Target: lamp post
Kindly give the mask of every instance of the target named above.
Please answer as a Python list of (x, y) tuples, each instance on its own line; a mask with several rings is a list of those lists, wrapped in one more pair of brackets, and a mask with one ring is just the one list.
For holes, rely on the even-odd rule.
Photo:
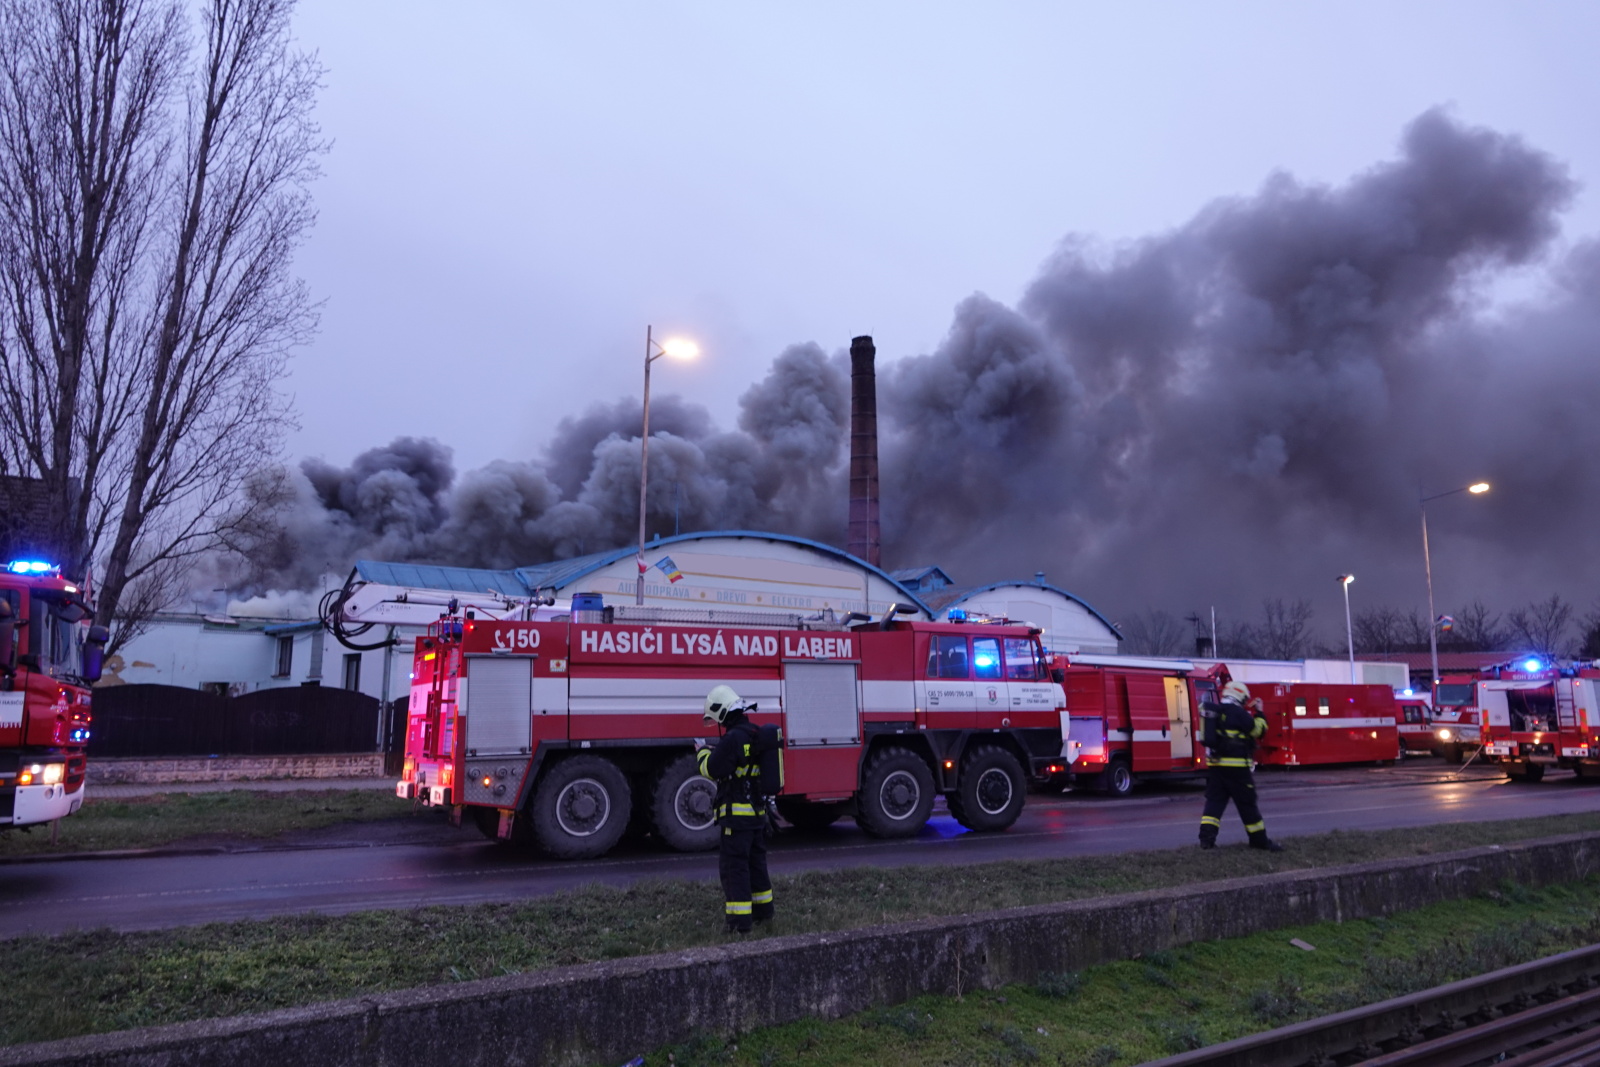
[(1436, 688), (1440, 678), (1437, 645), (1437, 619), (1431, 579), (1431, 566), (1425, 504), (1431, 501), (1463, 492), (1479, 495), (1490, 490), (1488, 482), (1478, 482), (1442, 493), (1425, 496), (1419, 495), (1419, 509), (1421, 513), (1421, 523), (1429, 612), (1428, 625), (1430, 640), (1431, 672), (1432, 683)]
[(1357, 680), (1353, 649), (1353, 633), (1352, 628), (1349, 595), (1349, 585), (1355, 580), (1352, 574), (1339, 575), (1337, 579), (1343, 589), (1347, 634), (1347, 646), (1349, 654), (1350, 678), (1352, 684), (1356, 684)]
[(698, 347), (691, 341), (670, 339), (664, 343), (653, 341), (653, 327), (647, 325), (647, 339), (644, 364), (643, 409), (641, 444), (641, 470), (638, 542), (636, 604), (643, 605), (646, 567), (644, 556), (646, 532), (646, 501), (648, 470), (649, 414), (650, 396), (650, 370), (652, 362), (666, 354), (678, 358), (692, 358), (698, 354)]

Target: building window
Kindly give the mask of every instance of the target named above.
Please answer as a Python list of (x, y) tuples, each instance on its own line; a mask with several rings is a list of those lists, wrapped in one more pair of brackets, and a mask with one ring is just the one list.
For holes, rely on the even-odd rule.
[(345, 654), (343, 661), (343, 688), (352, 691), (359, 691), (360, 685), (361, 654), (357, 653)]
[(277, 640), (276, 659), (274, 677), (289, 677), (292, 667), (294, 640), (293, 636), (279, 636)]

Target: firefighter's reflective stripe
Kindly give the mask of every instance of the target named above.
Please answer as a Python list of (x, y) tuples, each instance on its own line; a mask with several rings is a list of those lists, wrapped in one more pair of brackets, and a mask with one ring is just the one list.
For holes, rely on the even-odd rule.
[(1264, 831), (1264, 821), (1259, 821), (1254, 823), (1246, 824), (1245, 829), (1248, 834), (1254, 834), (1258, 832)]
[(1201, 822), (1201, 826), (1211, 826), (1220, 828), (1221, 823), (1220, 818), (1216, 817), (1202, 815)]
[(1208, 765), (1214, 767), (1238, 767), (1249, 768), (1252, 764), (1251, 759), (1238, 757), (1214, 757), (1208, 760)]
[(730, 915), (751, 915), (753, 912), (753, 901), (727, 901), (725, 904), (725, 914)]
[(697, 759), (698, 773), (703, 777), (710, 778), (711, 776), (708, 771), (708, 763), (712, 750), (708, 746), (699, 750), (697, 754)]
[(755, 806), (749, 803), (736, 802), (722, 805), (717, 809), (717, 817), (721, 818), (729, 815), (755, 817), (757, 813)]
[(769, 889), (762, 891), (757, 891), (753, 893), (753, 903), (758, 904), (770, 904), (773, 900), (773, 891)]

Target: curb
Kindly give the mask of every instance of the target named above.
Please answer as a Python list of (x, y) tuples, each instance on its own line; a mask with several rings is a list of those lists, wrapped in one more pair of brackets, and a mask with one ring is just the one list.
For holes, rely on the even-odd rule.
[(849, 931), (799, 935), (545, 970), (533, 973), (387, 993), (233, 1018), (198, 1021), (0, 1049), (0, 1067), (170, 1067), (207, 1064), (222, 1067), (278, 1067), (290, 1061), (356, 1067), (414, 1067), (615, 1062), (684, 1039), (698, 1031), (737, 1032), (813, 1017), (834, 1018), (928, 994), (952, 995), (1037, 979), (1044, 972), (1074, 970), (1179, 945), (1317, 922), (1367, 918), (1480, 894), (1508, 880), (1538, 886), (1578, 880), (1600, 871), (1600, 831), (1504, 846), (1492, 845), (1449, 854), (1278, 874)]

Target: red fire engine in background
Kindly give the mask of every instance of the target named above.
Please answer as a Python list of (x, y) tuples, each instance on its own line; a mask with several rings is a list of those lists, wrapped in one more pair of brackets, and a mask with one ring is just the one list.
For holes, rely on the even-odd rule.
[(1426, 700), (1418, 697), (1395, 697), (1396, 725), (1402, 755), (1416, 753), (1432, 753), (1435, 748), (1431, 709)]
[(501, 621), (451, 615), (439, 619), (417, 643), (400, 796), (447, 807), (495, 839), (531, 840), (558, 858), (594, 857), (609, 851), (629, 826), (646, 827), (672, 848), (688, 851), (715, 847), (714, 784), (696, 773), (693, 744), (712, 740), (702, 719), (704, 695), (721, 682), (758, 704), (753, 721), (778, 725), (785, 735), (785, 785), (776, 803), (785, 820), (804, 828), (822, 827), (847, 814), (874, 836), (913, 835), (928, 821), (936, 795), (944, 795), (954, 818), (974, 830), (1004, 830), (1021, 814), (1028, 782), (1060, 770), (1062, 689), (1051, 677), (1035, 628), (1019, 625), (907, 621), (891, 611), (878, 621), (849, 616), (841, 623), (745, 613), (602, 606), (594, 594), (578, 594), (569, 620)]
[(85, 756), (91, 725), (89, 685), (99, 678), (107, 635), (104, 628), (88, 624), (94, 612), (77, 584), (63, 578), (58, 568), (41, 562), (17, 561), (0, 571), (0, 829), (50, 822), (77, 811), (84, 799)]
[[(1201, 671), (1184, 661), (1138, 660), (1122, 657), (1056, 656), (1052, 663), (1064, 687), (1067, 707), (1064, 758), (1072, 781), (1118, 797), (1129, 794), (1137, 778), (1192, 776), (1205, 769), (1205, 754), (1200, 742), (1201, 704), (1215, 700), (1218, 688), (1230, 678), (1226, 667), (1220, 664)], [(1251, 684), (1252, 695), (1261, 698), (1269, 726), (1255, 753), (1260, 764), (1290, 766), (1359, 762), (1391, 762), (1400, 755), (1399, 728), (1403, 715), (1389, 686), (1260, 682)]]
[(1534, 782), (1541, 780), (1549, 767), (1571, 768), (1580, 778), (1600, 780), (1600, 671), (1589, 667), (1559, 669), (1535, 660), (1516, 667), (1490, 667), (1472, 684), (1474, 704), (1482, 716), (1481, 741), (1484, 755), (1502, 764), (1509, 779)]
[(1443, 675), (1435, 685), (1431, 716), (1434, 730), (1434, 751), (1453, 763), (1460, 763), (1478, 750), (1481, 740), (1481, 711), (1478, 705), (1476, 686), (1479, 676), (1467, 674)]

